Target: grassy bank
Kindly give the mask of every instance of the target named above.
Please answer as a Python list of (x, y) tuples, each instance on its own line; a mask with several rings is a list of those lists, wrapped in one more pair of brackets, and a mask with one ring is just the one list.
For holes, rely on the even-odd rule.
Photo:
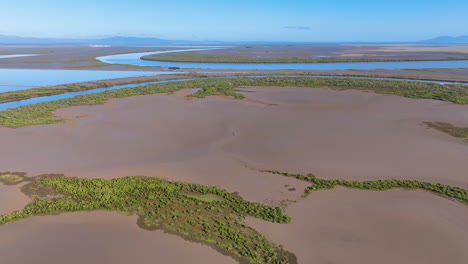
[(468, 104), (468, 85), (442, 85), (434, 83), (407, 81), (365, 79), (314, 77), (274, 77), (246, 78), (217, 78), (145, 85), (134, 87), (97, 93), (30, 105), (0, 111), (0, 125), (12, 128), (38, 124), (45, 124), (61, 122), (62, 120), (53, 115), (53, 111), (65, 107), (72, 106), (104, 104), (109, 98), (120, 98), (138, 95), (143, 95), (163, 93), (171, 93), (186, 88), (202, 88), (193, 97), (202, 97), (212, 95), (220, 95), (233, 96), (238, 99), (244, 97), (236, 92), (237, 88), (248, 86), (308, 87), (313, 88), (325, 87), (343, 90), (350, 89), (372, 91), (377, 93), (398, 95), (410, 98), (418, 98), (439, 100), (461, 104)]
[(296, 179), (309, 182), (313, 184), (305, 189), (304, 195), (307, 195), (316, 190), (333, 189), (338, 186), (340, 186), (357, 189), (368, 190), (386, 190), (398, 188), (413, 189), (420, 189), (432, 192), (447, 198), (454, 199), (468, 204), (468, 190), (462, 188), (436, 183), (412, 180), (397, 180), (393, 179), (389, 180), (361, 181), (333, 180), (319, 179), (312, 175), (305, 176), (300, 174), (294, 174), (286, 172), (272, 171), (264, 171), (271, 173), (296, 178)]
[(190, 240), (206, 244), (223, 253), (231, 256), (243, 263), (278, 264), (296, 263), (294, 255), (282, 248), (272, 243), (252, 228), (242, 223), (243, 218), (250, 216), (277, 223), (289, 223), (292, 219), (285, 214), (281, 208), (274, 208), (262, 204), (246, 201), (219, 188), (185, 183), (167, 181), (159, 178), (141, 177), (127, 177), (108, 180), (102, 179), (87, 179), (69, 178), (62, 175), (45, 175), (34, 178), (22, 178), (24, 174), (3, 173), (4, 178), (14, 179), (12, 184), (27, 181), (30, 182), (21, 188), (24, 193), (33, 198), (33, 202), (21, 210), (2, 215), (0, 215), (0, 224), (7, 224), (25, 218), (38, 215), (47, 215), (70, 212), (103, 210), (119, 212), (126, 215), (139, 215), (138, 225), (142, 228), (150, 230), (161, 229)]
[(299, 58), (295, 57), (291, 58), (260, 58), (240, 56), (220, 55), (214, 55), (189, 52), (180, 52), (176, 53), (156, 54), (144, 56), (140, 59), (154, 61), (177, 62), (207, 63), (266, 63), (264, 64), (273, 63), (341, 63), (364, 62), (391, 62), (414, 61), (436, 61), (459, 60), (461, 59), (451, 58), (434, 60), (430, 59), (425, 60), (411, 59), (377, 59), (360, 57), (362, 58), (338, 58), (334, 57), (318, 58)]
[[(394, 75), (397, 73), (390, 75), (377, 72), (371, 72), (374, 70), (362, 70), (348, 69), (348, 73), (344, 72), (338, 72), (334, 71), (328, 72), (318, 71), (302, 71), (304, 72), (297, 71), (285, 72), (281, 71), (275, 72), (274, 71), (268, 72), (259, 72), (254, 74), (257, 76), (262, 76), (266, 77), (274, 75), (275, 76), (282, 76), (287, 77), (292, 75), (297, 76), (306, 76), (315, 77), (320, 76), (327, 77), (342, 78), (346, 77), (369, 78), (380, 78), (390, 80), (410, 80), (419, 81), (442, 82), (453, 82), (462, 83), (468, 85), (468, 81), (459, 79), (444, 78), (436, 75), (430, 76), (419, 75), (417, 76), (407, 75), (403, 75), (406, 73), (398, 72), (402, 75)], [(251, 72), (240, 72), (233, 75), (234, 76), (252, 76)], [(434, 69), (417, 69), (423, 71), (430, 71)]]

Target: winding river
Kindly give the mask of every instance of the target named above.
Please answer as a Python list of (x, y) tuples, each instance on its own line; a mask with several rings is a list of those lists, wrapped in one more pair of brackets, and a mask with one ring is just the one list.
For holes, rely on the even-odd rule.
[(111, 79), (144, 76), (167, 74), (172, 74), (172, 72), (150, 71), (113, 71), (91, 70), (68, 70), (46, 69), (0, 69), (0, 92), (6, 92), (23, 90), (33, 88), (66, 84), (96, 81)]
[[(452, 61), (387, 62), (357, 63), (318, 63), (296, 64), (238, 64), (216, 63), (188, 63), (149, 61), (139, 59), (143, 56), (153, 54), (157, 54), (177, 52), (198, 51), (217, 49), (222, 47), (200, 47), (198, 48), (182, 49), (163, 51), (136, 53), (122, 54), (99, 57), (97, 59), (109, 64), (123, 64), (143, 66), (177, 67), (192, 68), (233, 69), (299, 69), (306, 70), (310, 69), (323, 70), (358, 69), (399, 69), (410, 68), (414, 69), (431, 68), (468, 68), (468, 60)], [(179, 79), (133, 84), (121, 85), (75, 92), (69, 92), (55, 95), (43, 96), (12, 102), (0, 103), (0, 111), (21, 106), (51, 101), (110, 90), (121, 89), (150, 84), (172, 82), (188, 81), (194, 79)], [(446, 82), (406, 79), (384, 78), (357, 77), (335, 76), (302, 76), (305, 77), (328, 77), (351, 78), (380, 79), (431, 82), (442, 84), (461, 84), (457, 82)], [(175, 72), (116, 72), (120, 78), (125, 77), (152, 74), (166, 74)], [(107, 76), (103, 78), (103, 73), (98, 71), (78, 71), (81, 74), (86, 73), (86, 79), (109, 79), (112, 76)], [(38, 84), (28, 82), (10, 87), (3, 87), (4, 90), (22, 90)], [(26, 70), (2, 70), (4, 74), (9, 71), (8, 77), (18, 80), (19, 76), (11, 75), (12, 72)], [(65, 73), (76, 73), (77, 71), (68, 71), (60, 70), (57, 76), (61, 76)], [(60, 83), (66, 82), (77, 81), (69, 76), (64, 80), (60, 80)], [(202, 79), (219, 78), (239, 78), (239, 76), (233, 76), (229, 77), (210, 77)], [(37, 71), (43, 78), (46, 71)], [(281, 75), (284, 77), (298, 77), (295, 75)], [(264, 77), (266, 76), (243, 76), (253, 78)], [(88, 76), (90, 73), (99, 75), (99, 78), (93, 75), (92, 77)], [(49, 80), (57, 80), (57, 78), (46, 78)], [(84, 76), (78, 76), (80, 80)], [(53, 83), (47, 83), (47, 85), (53, 85)], [(113, 72), (111, 71), (105, 73), (108, 74)]]
[(238, 69), (253, 70), (257, 69), (270, 70), (339, 70), (358, 69), (362, 70), (383, 69), (413, 69), (436, 68), (468, 68), (468, 60), (436, 61), (420, 61), (398, 62), (373, 62), (351, 63), (302, 63), (280, 64), (267, 63), (259, 64), (218, 63), (200, 63), (178, 62), (172, 62), (154, 61), (142, 60), (141, 57), (153, 54), (158, 54), (178, 52), (201, 51), (206, 50), (219, 49), (217, 48), (199, 48), (195, 49), (185, 49), (136, 53), (122, 54), (99, 57), (97, 59), (103, 62), (111, 64), (124, 64), (140, 66), (174, 67), (191, 68), (218, 69)]

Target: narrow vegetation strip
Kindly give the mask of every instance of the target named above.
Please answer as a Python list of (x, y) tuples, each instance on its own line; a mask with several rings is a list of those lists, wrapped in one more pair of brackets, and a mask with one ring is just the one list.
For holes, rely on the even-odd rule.
[(207, 244), (224, 254), (230, 255), (242, 263), (263, 264), (293, 264), (297, 263), (295, 256), (281, 247), (270, 242), (261, 234), (242, 222), (245, 217), (250, 216), (276, 223), (291, 223), (291, 218), (285, 214), (281, 208), (274, 208), (262, 204), (246, 201), (219, 188), (186, 183), (168, 181), (160, 178), (144, 177), (128, 177), (112, 179), (89, 179), (69, 178), (62, 175), (44, 175), (33, 178), (27, 178), (21, 173), (1, 173), (0, 181), (7, 179), (10, 184), (28, 181), (30, 182), (22, 187), (23, 192), (31, 197), (33, 201), (23, 209), (6, 214), (0, 216), (0, 225), (7, 224), (25, 218), (38, 215), (46, 215), (69, 212), (104, 210), (109, 211), (114, 211), (127, 215), (139, 215), (137, 224), (142, 228), (150, 230), (161, 229), (190, 240)]
[(127, 81), (114, 82), (110, 82), (100, 81), (92, 83), (76, 83), (59, 85), (55, 86), (35, 88), (15, 91), (5, 92), (0, 93), (0, 103), (23, 100), (36, 97), (52, 95), (61, 94), (67, 92), (73, 92), (89, 90), (100, 88), (105, 88), (115, 86), (131, 84), (135, 84), (147, 82), (151, 82), (158, 81), (158, 79), (147, 79), (143, 80)]
[(203, 97), (211, 95), (222, 95), (231, 96), (241, 99), (244, 95), (237, 93), (238, 88), (249, 86), (306, 87), (316, 88), (325, 87), (342, 90), (349, 89), (372, 91), (377, 93), (398, 95), (410, 98), (418, 98), (439, 100), (461, 104), (468, 104), (468, 85), (447, 84), (443, 85), (435, 83), (410, 81), (388, 80), (341, 78), (320, 77), (242, 77), (238, 78), (213, 78), (165, 83), (150, 84), (134, 87), (77, 96), (60, 100), (29, 105), (0, 111), (0, 125), (8, 127), (18, 127), (39, 124), (45, 124), (61, 122), (62, 120), (53, 115), (53, 111), (65, 107), (72, 106), (104, 104), (109, 98), (120, 98), (132, 96), (174, 92), (186, 88), (201, 88), (193, 97)]
[(442, 132), (452, 136), (458, 138), (464, 139), (468, 141), (468, 127), (461, 127), (455, 126), (449, 123), (443, 122), (424, 122), (424, 124), (431, 128), (435, 129)]
[(301, 58), (297, 57), (287, 58), (261, 58), (241, 56), (221, 55), (215, 55), (190, 52), (180, 52), (176, 53), (154, 54), (141, 57), (144, 60), (154, 61), (177, 62), (206, 63), (244, 63), (248, 64), (253, 63), (262, 63), (266, 64), (271, 63), (341, 63), (364, 62), (392, 62), (415, 61), (439, 61), (460, 60), (464, 59), (453, 58), (439, 59), (378, 59), (362, 57), (358, 58), (340, 58), (334, 57), (312, 58)]
[(306, 196), (312, 192), (318, 190), (329, 189), (333, 189), (338, 186), (366, 190), (386, 190), (398, 188), (415, 189), (420, 189), (432, 192), (447, 198), (455, 199), (461, 202), (468, 203), (468, 190), (458, 187), (451, 186), (438, 183), (434, 183), (422, 181), (410, 180), (398, 180), (394, 179), (386, 180), (364, 181), (333, 180), (320, 179), (311, 174), (307, 176), (300, 174), (295, 174), (286, 172), (272, 171), (267, 170), (267, 172), (295, 178), (300, 180), (309, 182), (313, 184), (305, 189), (304, 195)]

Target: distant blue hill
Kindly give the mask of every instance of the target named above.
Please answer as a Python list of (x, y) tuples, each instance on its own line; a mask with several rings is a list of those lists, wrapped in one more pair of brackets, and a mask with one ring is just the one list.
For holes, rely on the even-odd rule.
[(465, 36), (458, 36), (454, 37), (450, 36), (441, 36), (431, 39), (422, 41), (420, 42), (429, 43), (468, 43), (468, 35), (463, 35)]
[(44, 38), (24, 37), (4, 35), (0, 35), (0, 44), (10, 44), (8, 45), (19, 44), (17, 45), (26, 44), (94, 44), (98, 43), (99, 44), (154, 44), (161, 43), (180, 42), (184, 41), (174, 41), (155, 38), (124, 37), (118, 36), (114, 37), (99, 39), (70, 39), (48, 38)]
[(0, 35), (0, 44), (55, 44), (67, 42), (67, 43), (72, 42), (76, 43), (76, 40), (72, 41), (72, 40), (59, 39), (43, 38), (23, 37), (4, 35)]
[(110, 43), (108, 44), (115, 43), (159, 43), (163, 42), (165, 43), (170, 42), (174, 42), (175, 41), (161, 39), (157, 38), (151, 38), (131, 37), (125, 37), (117, 36), (115, 37), (106, 38), (102, 39), (98, 39), (94, 40), (94, 42), (105, 43)]

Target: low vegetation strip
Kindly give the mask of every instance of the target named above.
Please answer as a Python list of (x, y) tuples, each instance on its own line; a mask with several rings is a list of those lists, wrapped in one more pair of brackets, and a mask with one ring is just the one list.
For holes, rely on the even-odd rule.
[[(220, 55), (214, 55), (190, 52), (181, 52), (177, 53), (155, 54), (141, 57), (144, 60), (154, 61), (177, 62), (206, 63), (248, 63), (246, 64), (255, 63), (262, 63), (266, 64), (271, 63), (341, 63), (364, 62), (384, 62), (419, 61), (433, 61), (435, 60), (401, 59), (377, 59), (361, 57), (359, 58), (338, 58), (334, 57), (312, 58), (300, 58), (296, 57), (290, 58), (261, 58), (240, 56)], [(455, 58), (449, 58), (445, 59), (438, 59), (443, 61), (448, 60), (460, 60)]]
[(429, 127), (437, 130), (450, 135), (454, 137), (464, 139), (468, 141), (468, 127), (458, 127), (448, 123), (442, 122), (427, 122), (423, 123), (425, 124)]
[(15, 101), (23, 100), (36, 97), (52, 95), (61, 94), (67, 92), (75, 92), (79, 91), (90, 90), (100, 88), (104, 88), (121, 85), (132, 84), (136, 84), (144, 82), (150, 82), (157, 81), (157, 79), (147, 79), (143, 80), (128, 81), (114, 82), (106, 82), (100, 81), (89, 84), (77, 83), (59, 85), (55, 86), (36, 88), (15, 91), (5, 92), (0, 93), (0, 103)]
[(29, 105), (0, 111), (0, 125), (12, 128), (31, 125), (55, 123), (63, 121), (53, 115), (53, 111), (65, 107), (72, 106), (104, 104), (109, 98), (120, 98), (132, 96), (174, 92), (186, 88), (202, 88), (192, 97), (203, 97), (211, 95), (220, 95), (233, 96), (240, 99), (244, 96), (235, 91), (239, 88), (249, 86), (305, 87), (316, 88), (325, 87), (342, 90), (349, 89), (372, 91), (377, 93), (398, 95), (410, 98), (432, 99), (462, 104), (468, 104), (468, 85), (447, 84), (443, 85), (435, 83), (393, 80), (361, 79), (321, 77), (242, 77), (238, 78), (211, 78), (165, 83), (150, 84), (146, 85), (77, 96), (60, 100)]
[(35, 88), (23, 90), (16, 91), (4, 92), (0, 93), (0, 103), (15, 101), (27, 99), (35, 97), (52, 95), (57, 94), (64, 93), (71, 90), (64, 88), (55, 88), (46, 87), (42, 88)]
[(314, 191), (325, 189), (333, 189), (338, 186), (366, 190), (386, 190), (398, 188), (415, 189), (420, 189), (432, 192), (447, 198), (454, 199), (468, 204), (468, 190), (462, 188), (436, 183), (412, 180), (398, 180), (394, 179), (388, 180), (362, 181), (334, 180), (319, 179), (312, 175), (305, 176), (301, 174), (294, 174), (286, 172), (272, 171), (264, 171), (271, 173), (295, 178), (300, 180), (309, 182), (314, 184), (306, 188), (304, 195), (307, 195)]
[(263, 235), (241, 222), (245, 217), (250, 216), (276, 223), (289, 223), (292, 219), (285, 214), (281, 208), (274, 208), (262, 204), (246, 201), (219, 188), (193, 184), (167, 181), (160, 178), (144, 177), (126, 177), (107, 180), (103, 179), (89, 179), (69, 178), (62, 175), (44, 175), (33, 178), (27, 178), (21, 173), (3, 173), (4, 177), (0, 177), (0, 181), (5, 178), (13, 178), (14, 183), (25, 181), (30, 181), (22, 187), (22, 191), (34, 200), (22, 210), (0, 215), (0, 225), (7, 224), (25, 218), (38, 215), (46, 215), (69, 212), (104, 210), (109, 211), (115, 211), (127, 215), (139, 215), (138, 225), (142, 228), (150, 230), (161, 229), (193, 241), (204, 243), (223, 253), (231, 256), (243, 263), (262, 264), (293, 264), (297, 263), (293, 254), (270, 242)]

